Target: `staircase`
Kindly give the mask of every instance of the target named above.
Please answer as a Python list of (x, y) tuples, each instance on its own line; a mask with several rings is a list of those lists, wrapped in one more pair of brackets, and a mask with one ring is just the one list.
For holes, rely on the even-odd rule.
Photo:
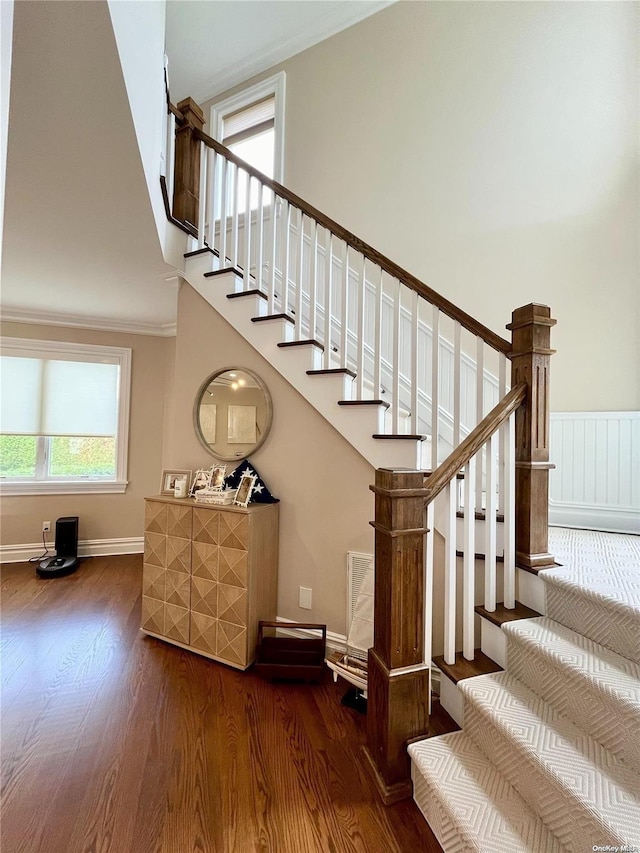
[(502, 630), (506, 670), (460, 680), (454, 688), (463, 703), (463, 731), (410, 744), (415, 801), (446, 851), (586, 851), (596, 849), (634, 849), (640, 844), (640, 537), (557, 529), (551, 530), (551, 547), (564, 565), (537, 574), (546, 602), (546, 615), (503, 623)]
[[(638, 737), (640, 733), (640, 600), (614, 594), (622, 580), (617, 575), (611, 588), (568, 548), (559, 539), (548, 544), (548, 376), (552, 319), (546, 306), (529, 305), (512, 312), (512, 341), (504, 340), (282, 186), (264, 177), (203, 133), (197, 106), (189, 100), (169, 112), (168, 139), (176, 134), (176, 173), (165, 180), (169, 197), (175, 190), (172, 214), (192, 237), (182, 276), (376, 468), (376, 591), (374, 647), (369, 652), (368, 758), (382, 798), (389, 804), (412, 793), (445, 850), (593, 850), (595, 845), (640, 844)], [(442, 703), (464, 730), (428, 740), (432, 643), (442, 648)], [(441, 571), (444, 601), (434, 599), (434, 575)], [(436, 553), (435, 530), (445, 547)], [(629, 563), (625, 555), (620, 572), (626, 577)], [(434, 641), (435, 617), (443, 624)], [(611, 553), (599, 555), (610, 566)]]

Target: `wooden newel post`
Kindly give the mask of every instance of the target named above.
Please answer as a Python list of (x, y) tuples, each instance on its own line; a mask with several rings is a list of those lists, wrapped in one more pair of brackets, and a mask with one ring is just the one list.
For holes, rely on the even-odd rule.
[(419, 471), (378, 469), (372, 490), (375, 494), (375, 556), (374, 645), (369, 651), (368, 670), (367, 746), (365, 752), (372, 766), (380, 795), (387, 805), (412, 795), (409, 758), (406, 749), (407, 740), (428, 734), (429, 718), (429, 665), (424, 662), (424, 560), (425, 512), (424, 475)]
[(190, 97), (178, 103), (177, 108), (183, 117), (183, 121), (176, 131), (173, 215), (179, 221), (197, 227), (198, 221), (198, 204), (200, 169), (200, 143), (194, 136), (193, 129), (202, 130), (204, 123), (204, 115), (198, 104)]
[(512, 315), (512, 322), (506, 327), (512, 331), (512, 386), (523, 381), (527, 386), (527, 396), (516, 413), (516, 475), (515, 490), (516, 512), (516, 564), (524, 568), (537, 569), (554, 565), (554, 560), (548, 549), (549, 473), (554, 466), (549, 460), (549, 373), (550, 357), (555, 351), (550, 348), (551, 328), (556, 324), (548, 306), (531, 304), (515, 310)]

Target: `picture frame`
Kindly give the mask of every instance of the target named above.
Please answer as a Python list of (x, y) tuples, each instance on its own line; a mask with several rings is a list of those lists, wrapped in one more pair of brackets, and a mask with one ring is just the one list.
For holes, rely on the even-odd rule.
[(192, 470), (188, 469), (163, 469), (162, 474), (160, 490), (160, 494), (165, 495), (175, 495), (175, 487), (178, 482), (184, 482), (188, 491), (192, 475)]
[(216, 491), (221, 491), (224, 489), (227, 465), (214, 465), (212, 469), (210, 481), (210, 488)]
[(196, 469), (189, 492), (189, 497), (194, 497), (197, 492), (208, 487), (209, 489), (213, 468), (207, 469)]
[(233, 501), (234, 504), (240, 506), (247, 507), (249, 501), (258, 476), (246, 473), (241, 476), (236, 496)]

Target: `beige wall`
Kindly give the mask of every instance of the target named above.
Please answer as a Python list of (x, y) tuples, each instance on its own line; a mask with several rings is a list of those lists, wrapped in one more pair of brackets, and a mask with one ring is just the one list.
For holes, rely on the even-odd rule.
[(262, 75), (284, 69), (287, 75), (285, 184), (502, 335), (513, 308), (532, 302), (549, 303), (558, 322), (553, 334), (552, 406), (554, 410), (626, 410), (640, 407), (640, 320), (638, 140), (637, 3), (493, 3), (399, 2)]
[[(261, 377), (269, 389), (273, 403), (273, 425), (267, 441), (250, 459), (273, 494), (280, 499), (280, 544), (278, 616), (295, 621), (316, 621), (327, 624), (329, 631), (345, 634), (346, 552), (350, 550), (373, 554), (373, 529), (368, 525), (373, 516), (373, 495), (368, 488), (374, 478), (373, 469), (272, 367), (186, 283), (179, 291), (175, 373), (175, 405), (171, 439), (166, 448), (166, 467), (193, 468), (210, 467), (214, 461), (197, 440), (193, 426), (193, 404), (200, 386), (211, 373), (224, 367), (234, 366), (251, 369)], [(298, 608), (298, 592), (301, 585), (313, 590), (312, 611)]]
[(2, 335), (32, 339), (58, 340), (132, 348), (132, 371), (128, 471), (129, 482), (125, 494), (95, 494), (3, 497), (1, 507), (2, 545), (24, 545), (41, 542), (41, 524), (44, 519), (54, 521), (60, 516), (79, 515), (79, 540), (116, 539), (143, 536), (143, 497), (158, 492), (162, 466), (163, 427), (166, 397), (165, 386), (174, 347), (171, 339), (141, 335), (134, 335), (4, 322), (1, 329)]

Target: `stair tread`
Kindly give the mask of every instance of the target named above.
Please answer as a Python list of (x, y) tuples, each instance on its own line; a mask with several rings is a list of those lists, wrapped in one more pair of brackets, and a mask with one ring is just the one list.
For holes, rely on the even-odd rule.
[(411, 758), (415, 801), (446, 850), (478, 850), (484, 853), (555, 853), (563, 848), (513, 787), (498, 771), (463, 731), (413, 743), (408, 749)]
[(611, 844), (630, 844), (639, 843), (640, 821), (640, 777), (591, 737), (556, 711), (552, 706), (507, 672), (468, 679), (459, 685), (465, 700), (464, 730), (496, 765), (543, 817), (563, 843), (574, 844), (579, 833), (582, 839), (603, 835)]
[(495, 611), (490, 611), (480, 604), (474, 608), (475, 612), (480, 616), (500, 627), (505, 624), (510, 622), (539, 617), (541, 614), (537, 611), (525, 605), (520, 602), (516, 601), (516, 605), (513, 609), (505, 607), (504, 603), (497, 603)]
[(474, 659), (470, 661), (465, 658), (461, 652), (456, 653), (454, 664), (447, 664), (443, 656), (437, 656), (433, 658), (433, 662), (443, 674), (456, 684), (463, 679), (470, 678), (485, 674), (502, 671), (502, 667), (487, 655), (479, 649), (474, 649)]
[(240, 269), (233, 267), (221, 267), (221, 268), (203, 273), (203, 276), (206, 278), (221, 276), (230, 273), (242, 277), (243, 273)]
[(307, 370), (306, 374), (310, 376), (321, 375), (339, 375), (348, 376), (352, 378), (356, 378), (356, 373), (347, 368), (330, 368), (326, 369)]
[(386, 409), (390, 408), (390, 404), (388, 402), (378, 399), (372, 400), (342, 400), (338, 401), (338, 405), (347, 407), (352, 406), (352, 407), (363, 406), (381, 406)]
[(374, 439), (389, 440), (413, 440), (422, 441), (426, 440), (430, 438), (430, 436), (419, 434), (375, 434), (372, 436)]
[(257, 296), (265, 300), (269, 299), (268, 298), (267, 294), (260, 290), (255, 288), (249, 290), (231, 293), (226, 295), (226, 299), (236, 299), (250, 296), (254, 297)]

